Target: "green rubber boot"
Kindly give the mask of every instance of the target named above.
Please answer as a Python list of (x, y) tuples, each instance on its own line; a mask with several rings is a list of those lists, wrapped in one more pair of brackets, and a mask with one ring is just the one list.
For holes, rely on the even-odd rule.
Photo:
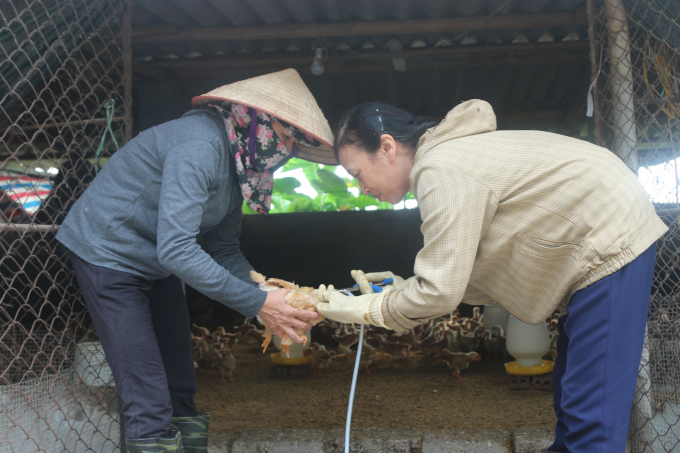
[(181, 433), (177, 432), (174, 438), (154, 438), (132, 439), (126, 439), (126, 451), (129, 453), (162, 453), (167, 452), (184, 453), (182, 437)]
[(172, 417), (171, 422), (172, 429), (179, 431), (182, 435), (182, 441), (185, 453), (207, 453), (210, 414), (203, 413), (193, 417)]

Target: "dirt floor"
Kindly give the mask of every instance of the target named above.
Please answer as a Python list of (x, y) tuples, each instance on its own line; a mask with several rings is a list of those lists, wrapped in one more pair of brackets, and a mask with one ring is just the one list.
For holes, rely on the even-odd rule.
[[(509, 390), (502, 360), (491, 358), (472, 363), (468, 369), (460, 372), (465, 381), (458, 381), (452, 377), (445, 363), (426, 363), (417, 355), (407, 364), (397, 362), (389, 366), (386, 359), (379, 359), (371, 367), (370, 376), (362, 371), (358, 377), (353, 416), (353, 427), (414, 427), (423, 430), (511, 429), (520, 427), (553, 425), (555, 421), (552, 402), (553, 393), (530, 390)], [(198, 391), (196, 401), (199, 411), (211, 413), (211, 433), (233, 436), (236, 432), (247, 429), (279, 429), (292, 428), (321, 429), (344, 428), (352, 375), (343, 373), (354, 367), (342, 357), (334, 361), (330, 372), (326, 375), (286, 381), (275, 380), (268, 375), (271, 364), (269, 354), (276, 351), (272, 346), (265, 355), (253, 347), (237, 345), (237, 366), (234, 376), (238, 382), (222, 382), (218, 376), (205, 369), (197, 369)]]

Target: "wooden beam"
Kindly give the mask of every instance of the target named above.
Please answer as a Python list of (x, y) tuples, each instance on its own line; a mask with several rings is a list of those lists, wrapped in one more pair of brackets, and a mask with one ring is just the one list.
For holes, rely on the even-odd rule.
[(371, 21), (328, 23), (294, 23), (259, 26), (229, 27), (203, 27), (183, 28), (168, 26), (134, 27), (132, 34), (133, 43), (157, 43), (201, 41), (250, 40), (312, 38), (347, 37), (352, 36), (372, 36), (376, 35), (457, 32), (476, 30), (487, 30), (533, 28), (566, 27), (587, 24), (587, 15), (584, 9), (578, 9), (570, 12), (539, 13), (531, 14), (460, 17), (390, 21)]
[[(558, 63), (569, 64), (576, 64), (588, 62), (588, 53), (562, 53), (555, 52), (542, 55), (518, 56), (514, 55), (490, 58), (461, 58), (406, 60), (406, 71), (442, 68), (482, 67), (495, 67), (527, 65), (554, 64)], [(180, 79), (197, 79), (221, 77), (252, 77), (269, 73), (292, 67), (302, 74), (311, 74), (310, 65), (308, 61), (304, 64), (284, 65), (267, 65), (252, 67), (226, 67), (202, 69), (198, 67), (177, 68), (172, 72)], [(375, 62), (343, 63), (335, 65), (327, 65), (321, 78), (327, 74), (352, 72), (357, 73), (394, 71), (391, 60), (383, 62)]]
[[(350, 61), (361, 60), (389, 60), (400, 57), (408, 58), (440, 58), (458, 56), (467, 56), (497, 54), (537, 53), (574, 51), (575, 52), (587, 52), (589, 48), (589, 41), (569, 41), (563, 42), (528, 43), (489, 45), (452, 46), (424, 49), (411, 49), (399, 52), (371, 51), (331, 54), (324, 58), (324, 65)], [(270, 65), (291, 65), (311, 63), (312, 57), (311, 51), (289, 51), (287, 52), (240, 54), (233, 54), (200, 58), (162, 60), (147, 62), (148, 66), (161, 69), (200, 68), (240, 67)]]

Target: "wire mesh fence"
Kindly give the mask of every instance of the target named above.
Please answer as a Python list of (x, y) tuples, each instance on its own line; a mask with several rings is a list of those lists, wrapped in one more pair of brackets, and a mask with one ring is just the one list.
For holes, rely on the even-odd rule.
[[(54, 233), (71, 206), (90, 183), (105, 160), (130, 137), (129, 70), (129, 46), (123, 44), (130, 17), (125, 0), (16, 0), (0, 3), (0, 265), (0, 452), (67, 451), (113, 452), (120, 446), (119, 400), (65, 254), (54, 239)], [(634, 171), (656, 167), (653, 198), (670, 230), (658, 243), (658, 255), (645, 344), (631, 420), (629, 446), (633, 452), (680, 452), (680, 196), (675, 139), (680, 111), (678, 64), (680, 41), (680, 3), (663, 0), (587, 0), (593, 74), (592, 107), (597, 141), (619, 155)]]
[(588, 5), (593, 83), (591, 95), (596, 137), (599, 143), (614, 152), (646, 181), (651, 200), (660, 203), (656, 209), (669, 227), (669, 232), (657, 242), (658, 254), (645, 343), (630, 427), (629, 447), (632, 452), (663, 452), (680, 451), (680, 252), (680, 208), (676, 135), (678, 131), (680, 92), (678, 66), (680, 43), (680, 3), (673, 1), (649, 0), (588, 0)]
[(14, 0), (0, 4), (0, 452), (115, 451), (120, 446), (119, 401), (102, 354), (91, 326), (67, 258), (54, 239), (54, 233), (70, 207), (95, 176), (96, 168), (125, 141), (125, 120), (131, 118), (125, 108), (125, 53), (121, 37), (127, 19), (124, 0)]

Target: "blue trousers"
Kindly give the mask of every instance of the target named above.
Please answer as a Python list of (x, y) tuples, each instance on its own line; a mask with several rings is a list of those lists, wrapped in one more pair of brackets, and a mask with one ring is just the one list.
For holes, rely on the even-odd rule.
[(111, 369), (123, 406), (123, 414), (127, 421), (125, 428), (126, 437), (130, 439), (161, 437), (171, 437), (171, 416), (197, 416), (197, 410), (193, 400), (197, 390), (191, 350), (189, 313), (180, 279), (174, 276), (161, 280), (149, 281), (135, 275), (89, 264), (71, 252), (71, 260), (77, 280)]
[(655, 262), (656, 246), (652, 245), (649, 249), (615, 273), (573, 294), (568, 306), (568, 315), (561, 317), (558, 324), (560, 333), (557, 345), (558, 354), (554, 374), (554, 405), (557, 417), (556, 440), (549, 450), (557, 452), (583, 453), (587, 452), (610, 453), (624, 452), (643, 345)]

